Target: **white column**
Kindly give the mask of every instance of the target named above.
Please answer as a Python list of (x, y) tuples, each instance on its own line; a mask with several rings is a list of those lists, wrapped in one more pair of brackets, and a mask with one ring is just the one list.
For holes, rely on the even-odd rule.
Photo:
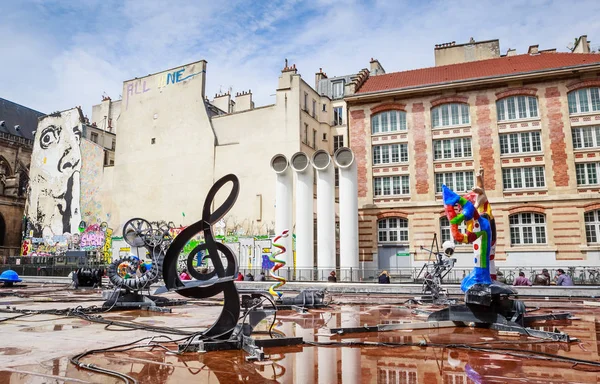
[(296, 224), (295, 228), (296, 232), (296, 266), (300, 271), (301, 276), (307, 278), (312, 276), (311, 271), (314, 267), (314, 257), (313, 253), (314, 245), (314, 227), (313, 204), (313, 186), (314, 170), (307, 155), (302, 152), (298, 152), (291, 157), (290, 163), (291, 167), (296, 173)]
[[(336, 248), (335, 225), (335, 189), (334, 168), (329, 154), (323, 150), (317, 150), (312, 157), (312, 165), (317, 171), (317, 265), (320, 270), (324, 268), (333, 270), (336, 266)], [(320, 274), (326, 278), (328, 274), (321, 270)]]
[(344, 270), (352, 268), (354, 276), (352, 278), (357, 277), (359, 263), (358, 246), (358, 207), (357, 184), (357, 168), (353, 153), (351, 148), (343, 147), (338, 149), (334, 155), (334, 160), (339, 169), (339, 211), (340, 233), (340, 267)]
[[(278, 244), (282, 245), (286, 248), (286, 252), (277, 258), (286, 261), (287, 264), (285, 268), (293, 266), (289, 264), (293, 261), (292, 238), (291, 230), (293, 230), (292, 213), (292, 206), (293, 192), (292, 188), (293, 180), (292, 174), (286, 156), (279, 154), (273, 157), (271, 161), (271, 168), (277, 173), (276, 184), (276, 194), (275, 236), (280, 236), (285, 229), (290, 231), (288, 236), (278, 240)], [(285, 276), (285, 272), (282, 267), (280, 275)], [(276, 252), (275, 247), (271, 251)]]

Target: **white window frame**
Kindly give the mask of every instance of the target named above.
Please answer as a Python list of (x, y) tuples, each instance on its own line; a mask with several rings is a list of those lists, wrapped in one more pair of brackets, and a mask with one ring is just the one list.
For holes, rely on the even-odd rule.
[[(539, 131), (530, 131), (528, 132), (508, 133), (499, 135), (500, 147), (500, 151), (501, 155), (519, 154), (528, 153), (542, 153), (541, 132)], [(524, 151), (526, 139), (529, 143), (530, 150)], [(516, 151), (513, 145), (513, 138), (516, 138)], [(534, 149), (534, 143), (539, 144), (539, 149)], [(535, 136), (536, 140), (533, 140)]]
[[(472, 158), (472, 141), (471, 137), (461, 137), (463, 138), (442, 139), (433, 141), (434, 155), (434, 160), (458, 159), (467, 158)], [(446, 143), (449, 143), (450, 149), (450, 154), (451, 155), (447, 156), (448, 152), (447, 151)], [(457, 147), (459, 147), (462, 155), (457, 157)], [(468, 155), (464, 154), (468, 151)]]
[[(403, 218), (399, 217), (392, 217), (378, 220), (377, 225), (377, 237), (378, 243), (407, 243), (409, 240), (408, 236), (409, 232), (408, 223), (408, 219)], [(381, 240), (384, 233), (384, 240)], [(395, 238), (395, 240), (391, 240), (391, 238)]]
[[(497, 113), (497, 119), (499, 122), (504, 121), (509, 121), (527, 119), (539, 118), (539, 106), (537, 98), (534, 96), (528, 96), (519, 95), (515, 96), (507, 97), (496, 101)], [(511, 105), (514, 107), (514, 117), (511, 117), (510, 110)], [(535, 103), (535, 108), (532, 108), (532, 102)], [(524, 107), (520, 102), (524, 100)], [(520, 116), (525, 113), (525, 116)]]
[(470, 125), (470, 114), (469, 105), (465, 103), (450, 103), (437, 106), (431, 109), (431, 120), (432, 128), (437, 128), (457, 126)]
[[(503, 190), (518, 190), (536, 188), (546, 188), (547, 184), (545, 178), (545, 168), (542, 166), (533, 166), (531, 167), (524, 167), (504, 168), (502, 169), (503, 183)], [(526, 185), (529, 181), (530, 185)]]
[(589, 244), (598, 244), (600, 237), (600, 210), (591, 210), (593, 211), (588, 211), (584, 213), (584, 217), (586, 236), (586, 242)]
[(332, 98), (335, 99), (343, 98), (344, 96), (344, 82), (345, 81), (341, 80), (340, 81), (336, 81), (332, 82)]
[[(511, 246), (536, 245), (540, 245), (547, 244), (547, 238), (546, 219), (544, 214), (533, 212), (524, 212), (515, 214), (509, 216), (509, 222), (510, 240)], [(514, 241), (516, 239), (519, 241)]]
[(586, 163), (575, 163), (576, 171), (576, 181), (578, 186), (586, 186), (599, 185), (600, 167), (600, 163), (594, 162), (590, 162)]
[[(596, 87), (591, 87), (589, 88), (584, 88), (572, 91), (568, 93), (568, 106), (570, 115), (583, 114), (587, 113), (600, 112), (600, 88)], [(582, 100), (585, 96), (586, 100)]]
[[(375, 166), (389, 164), (393, 164), (406, 163), (409, 161), (408, 154), (408, 144), (404, 143), (393, 144), (379, 145), (373, 146), (373, 165)], [(396, 154), (394, 150), (397, 147), (397, 161), (394, 160)]]
[[(474, 184), (474, 171), (456, 171), (454, 172), (439, 172), (435, 173), (435, 187), (438, 194), (442, 193), (442, 185), (445, 184), (449, 188), (454, 191), (458, 193), (467, 192), (473, 188)], [(463, 187), (462, 190), (458, 188), (461, 183)]]
[(595, 126), (577, 127), (572, 127), (572, 135), (573, 145), (574, 149), (581, 149), (596, 148), (600, 147), (600, 125), (593, 125)]
[[(441, 243), (450, 240), (455, 242), (455, 244), (462, 244), (455, 241), (452, 236), (450, 222), (446, 216), (442, 216), (439, 221), (440, 231), (440, 235)], [(459, 226), (459, 231), (462, 233), (466, 233), (466, 224), (464, 220)], [(447, 233), (447, 236), (444, 234)]]
[(333, 118), (334, 116), (333, 124), (334, 126), (338, 126), (343, 125), (343, 106), (333, 107)]
[[(395, 176), (374, 177), (373, 182), (373, 193), (375, 197), (392, 196), (405, 196), (410, 195), (410, 179), (408, 175), (393, 175)], [(393, 193), (396, 191), (400, 191), (400, 193)], [(390, 193), (386, 193), (387, 190)]]
[(333, 138), (333, 145), (334, 153), (340, 148), (344, 146), (344, 135), (334, 135)]
[[(384, 134), (401, 131), (406, 131), (407, 127), (406, 112), (402, 111), (394, 110), (381, 112), (371, 116), (371, 130), (373, 135), (380, 134)], [(383, 130), (384, 126), (386, 130)]]

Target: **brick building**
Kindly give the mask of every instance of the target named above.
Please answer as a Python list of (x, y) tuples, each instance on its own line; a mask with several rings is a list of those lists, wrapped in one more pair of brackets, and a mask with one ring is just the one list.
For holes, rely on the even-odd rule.
[[(570, 53), (560, 53), (531, 46), (527, 54), (516, 55), (514, 49), (500, 56), (498, 40), (458, 45), (451, 43), (436, 46), (436, 62), (446, 65), (401, 72), (372, 75), (365, 68), (351, 86), (353, 94), (347, 97), (349, 120), (349, 142), (358, 162), (359, 226), (360, 257), (365, 268), (390, 268), (420, 265), (429, 255), (418, 250), (421, 245), (429, 247), (434, 234), (443, 241), (451, 237), (441, 201), (441, 186), (445, 183), (457, 192), (466, 192), (473, 186), (474, 177), (481, 166), (485, 172), (485, 187), (493, 208), (498, 234), (496, 261), (501, 266), (600, 265), (600, 54), (590, 53), (587, 37), (581, 36)], [(458, 245), (458, 265), (470, 266), (472, 262), (470, 245)]]

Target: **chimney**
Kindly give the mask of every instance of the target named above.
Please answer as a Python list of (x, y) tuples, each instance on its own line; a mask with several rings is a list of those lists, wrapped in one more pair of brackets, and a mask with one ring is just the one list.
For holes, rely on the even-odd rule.
[(385, 71), (378, 60), (376, 59), (371, 58), (370, 63), (370, 75), (373, 76), (384, 74), (385, 74)]
[(575, 46), (572, 50), (573, 53), (590, 53), (590, 45), (588, 40), (587, 39), (587, 35), (583, 35), (576, 39)]
[(449, 65), (487, 59), (496, 58), (500, 57), (499, 39), (482, 41), (476, 41), (471, 37), (468, 43), (458, 44), (454, 41), (438, 44), (436, 44), (434, 49), (435, 63), (436, 66), (440, 66)]
[(511, 56), (515, 56), (517, 53), (516, 54), (516, 49), (509, 48), (507, 51), (506, 55), (507, 57)]
[(252, 94), (250, 89), (248, 92), (244, 91), (237, 93), (236, 92), (235, 104), (236, 108), (236, 112), (240, 112), (253, 109), (254, 107), (254, 103), (252, 100)]
[(537, 55), (539, 52), (539, 45), (537, 44), (535, 45), (533, 45), (529, 46), (528, 50), (528, 54), (533, 55)]
[(297, 74), (296, 64), (290, 65), (288, 65), (288, 61), (289, 60), (285, 59), (285, 66), (282, 70), (281, 72), (283, 73), (286, 72), (292, 72), (295, 74)]
[(327, 77), (326, 73), (323, 72), (321, 67), (320, 69), (319, 67), (319, 72), (315, 73), (315, 88), (318, 92), (319, 84), (320, 80), (326, 79)]
[(230, 113), (232, 112), (231, 107), (232, 107), (231, 100), (231, 96), (229, 92), (225, 92), (227, 93), (219, 94), (215, 94), (215, 96), (211, 103), (214, 106), (226, 113)]

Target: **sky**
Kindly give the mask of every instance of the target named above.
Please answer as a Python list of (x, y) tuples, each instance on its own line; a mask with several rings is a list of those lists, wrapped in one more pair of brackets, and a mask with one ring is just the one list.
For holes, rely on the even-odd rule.
[(314, 75), (321, 67), (330, 77), (355, 73), (368, 66), (371, 58), (378, 59), (387, 73), (434, 66), (434, 45), (447, 42), (466, 43), (472, 36), (477, 41), (499, 39), (502, 54), (511, 48), (525, 54), (529, 45), (538, 44), (540, 49), (556, 48), (562, 52), (577, 37), (586, 33), (593, 47), (600, 44), (600, 0), (458, 1), (395, 0), (351, 1), (316, 0), (307, 1), (179, 0), (160, 1), (156, 0), (0, 0), (0, 97), (46, 113), (82, 106), (84, 113), (91, 117), (91, 107), (107, 95), (114, 100), (121, 98), (123, 81), (204, 59), (208, 61), (206, 94), (211, 99), (216, 92), (252, 90), (256, 106), (273, 103), (277, 80), (286, 58), (310, 85), (314, 85)]

